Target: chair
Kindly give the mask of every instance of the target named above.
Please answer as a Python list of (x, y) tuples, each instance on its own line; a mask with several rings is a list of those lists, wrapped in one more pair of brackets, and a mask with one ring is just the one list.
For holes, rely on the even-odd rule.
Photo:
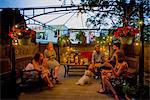
[(21, 83), (20, 84), (21, 90), (25, 91), (23, 90), (29, 90), (39, 87), (40, 91), (42, 89), (42, 85), (43, 85), (41, 76), (41, 72), (40, 72), (36, 70), (23, 70), (19, 73), (21, 73)]

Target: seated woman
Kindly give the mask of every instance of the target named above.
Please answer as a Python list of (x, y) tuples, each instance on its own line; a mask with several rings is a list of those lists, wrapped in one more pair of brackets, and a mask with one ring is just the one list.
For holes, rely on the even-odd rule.
[(119, 84), (115, 81), (112, 81), (115, 83), (111, 83), (111, 80), (116, 78), (116, 79), (122, 76), (122, 75), (126, 70), (127, 72), (128, 65), (125, 61), (125, 58), (124, 53), (123, 53), (120, 51), (119, 51), (115, 54), (118, 56), (118, 60), (114, 68), (112, 66), (112, 70), (103, 70), (101, 75), (102, 79), (102, 86), (100, 90), (99, 89), (98, 93), (105, 93), (106, 89), (106, 88), (112, 91), (113, 94), (115, 98), (115, 100), (119, 100), (118, 96), (115, 90), (112, 85), (113, 84)]
[(51, 81), (49, 77), (50, 75), (50, 73), (48, 69), (48, 59), (46, 58), (43, 59), (42, 67), (42, 71), (41, 76), (43, 80), (44, 78), (44, 80), (48, 85), (48, 86), (50, 89), (54, 87), (54, 86)]
[(25, 74), (27, 75), (28, 73), (28, 77), (30, 74), (31, 78), (33, 76), (38, 77), (38, 74), (41, 73), (42, 80), (43, 78), (44, 80), (48, 85), (49, 88), (52, 88), (53, 86), (53, 85), (49, 78), (50, 73), (48, 69), (48, 61), (46, 57), (45, 59), (43, 53), (39, 52), (41, 53), (36, 53), (32, 61), (32, 63), (29, 63), (25, 69), (26, 71), (31, 70), (36, 70), (36, 72), (34, 71), (33, 73), (32, 71)]
[[(114, 43), (113, 46), (114, 52), (110, 60), (108, 60), (102, 65), (104, 66), (111, 67), (109, 68), (114, 67), (115, 67), (116, 64), (118, 60), (116, 59), (118, 59), (117, 52), (122, 50), (120, 48), (120, 43)], [(123, 54), (123, 51), (122, 52)]]
[(48, 57), (48, 64), (49, 68), (54, 69), (54, 78), (56, 79), (56, 83), (59, 83), (58, 77), (58, 73), (60, 66), (59, 62), (55, 60), (56, 58), (56, 53), (53, 47), (53, 46), (52, 42), (49, 42), (46, 49), (44, 51), (44, 55), (47, 59)]
[[(38, 73), (41, 72), (41, 65), (44, 58), (44, 57), (43, 53), (36, 53), (32, 60), (32, 62), (27, 65), (25, 69), (25, 71), (26, 71), (33, 70), (37, 70), (32, 72), (32, 71), (31, 72), (27, 72), (25, 73), (27, 77), (28, 76), (32, 76), (32, 75), (36, 77), (37, 75), (38, 77)], [(37, 72), (36, 73), (36, 71), (37, 71)]]

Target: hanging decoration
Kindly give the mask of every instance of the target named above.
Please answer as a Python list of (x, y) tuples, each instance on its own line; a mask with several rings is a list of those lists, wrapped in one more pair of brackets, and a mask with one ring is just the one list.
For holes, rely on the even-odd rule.
[(114, 32), (114, 36), (120, 39), (122, 44), (128, 44), (128, 45), (132, 44), (132, 41), (135, 35), (139, 33), (139, 29), (137, 28), (132, 27), (128, 26), (124, 26), (126, 27), (122, 27), (116, 28), (118, 29)]
[(19, 29), (14, 27), (13, 26), (12, 31), (11, 30), (8, 34), (9, 37), (11, 42), (9, 43), (13, 45), (19, 45), (17, 44), (21, 45), (25, 45), (31, 43), (29, 42), (34, 42), (35, 44), (35, 39), (36, 37), (35, 36), (36, 32), (30, 29)]

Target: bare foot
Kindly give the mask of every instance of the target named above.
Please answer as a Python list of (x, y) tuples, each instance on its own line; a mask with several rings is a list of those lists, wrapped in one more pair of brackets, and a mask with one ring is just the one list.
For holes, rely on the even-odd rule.
[(102, 89), (101, 89), (96, 92), (103, 94), (106, 92)]
[(52, 89), (54, 86), (55, 85), (48, 85), (49, 89)]
[(119, 100), (118, 96), (115, 94), (114, 96), (115, 100)]

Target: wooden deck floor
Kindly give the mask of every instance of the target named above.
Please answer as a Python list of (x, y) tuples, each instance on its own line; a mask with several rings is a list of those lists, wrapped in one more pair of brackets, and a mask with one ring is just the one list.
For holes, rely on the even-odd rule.
[(54, 88), (50, 90), (47, 88), (45, 88), (41, 91), (24, 92), (21, 93), (19, 97), (19, 100), (114, 100), (112, 96), (111, 95), (101, 94), (97, 93), (97, 92), (99, 85), (99, 80), (94, 80), (93, 78), (92, 84), (87, 84), (84, 86), (80, 86), (75, 84), (77, 81), (81, 76), (68, 76), (62, 80), (62, 84), (55, 85), (55, 87)]

